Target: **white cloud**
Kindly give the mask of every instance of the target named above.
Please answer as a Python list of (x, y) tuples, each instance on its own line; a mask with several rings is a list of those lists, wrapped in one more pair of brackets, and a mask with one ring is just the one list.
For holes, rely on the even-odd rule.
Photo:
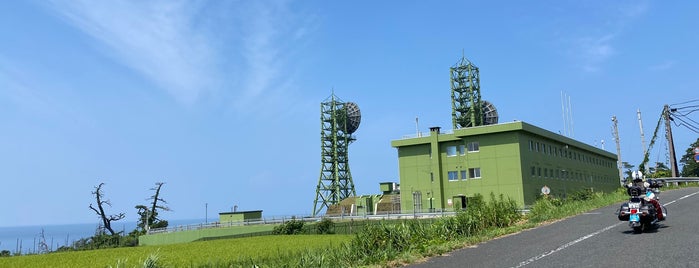
[(599, 67), (598, 66), (612, 56), (615, 52), (612, 43), (614, 36), (613, 34), (608, 34), (602, 37), (594, 38), (584, 38), (579, 41), (581, 55), (579, 56), (583, 57), (583, 68), (585, 71), (592, 72), (597, 71)]
[(661, 63), (653, 65), (652, 65), (648, 68), (653, 71), (657, 71), (666, 70), (672, 68), (675, 64), (677, 62), (670, 60), (668, 60)]
[[(292, 9), (289, 1), (264, 1), (209, 3), (199, 5), (177, 1), (121, 1), (113, 2), (78, 0), (74, 1), (54, 0), (51, 8), (78, 28), (109, 48), (115, 59), (152, 81), (182, 103), (191, 104), (207, 93), (232, 104), (237, 112), (248, 113), (261, 110), (265, 106), (274, 106), (284, 102), (290, 105), (289, 101), (293, 96), (295, 68), (291, 64), (295, 49), (303, 45), (301, 41), (308, 38), (312, 16), (300, 15)], [(261, 105), (261, 101), (275, 102), (270, 105)]]
[(264, 100), (275, 104), (294, 105), (288, 102), (293, 98), (291, 93), (294, 89), (295, 69), (291, 62), (295, 50), (302, 46), (302, 41), (309, 33), (309, 23), (293, 12), (286, 1), (255, 1), (247, 7), (248, 12), (242, 16), (239, 22), (243, 25), (241, 41), (240, 45), (243, 51), (243, 57), (246, 74), (242, 86), (242, 91), (235, 100), (235, 106), (241, 111), (261, 110), (260, 101)]
[(616, 54), (615, 44), (618, 39), (623, 38), (624, 29), (648, 12), (649, 8), (648, 2), (644, 1), (636, 1), (629, 4), (622, 3), (614, 8), (606, 9), (607, 15), (602, 17), (597, 23), (591, 22), (591, 27), (585, 27), (583, 31), (587, 32), (579, 35), (580, 37), (574, 37), (574, 50), (582, 69), (587, 72), (596, 72), (611, 58)]
[(86, 1), (76, 0), (66, 1), (56, 0), (51, 7), (75, 26), (110, 48), (116, 59), (151, 80), (179, 101), (187, 104), (195, 101), (203, 92), (212, 87), (216, 74), (214, 63), (215, 52), (209, 44), (207, 37), (198, 32), (192, 21), (199, 7), (175, 1)]

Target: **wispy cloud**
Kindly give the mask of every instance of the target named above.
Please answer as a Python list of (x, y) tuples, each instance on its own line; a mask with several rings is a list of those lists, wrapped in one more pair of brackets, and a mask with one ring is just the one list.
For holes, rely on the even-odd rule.
[(76, 123), (80, 122), (83, 126), (88, 126), (91, 121), (80, 112), (78, 107), (72, 103), (63, 101), (66, 98), (61, 98), (60, 94), (53, 94), (52, 90), (46, 90), (46, 85), (37, 79), (33, 73), (17, 67), (17, 64), (10, 60), (0, 53), (0, 104), (3, 108), (10, 108), (10, 115), (21, 116), (28, 116), (33, 123), (45, 120), (56, 122), (66, 118), (70, 118), (72, 123)]
[(151, 80), (182, 103), (193, 103), (208, 93), (234, 105), (238, 112), (260, 109), (260, 100), (279, 102), (288, 101), (294, 84), (293, 54), (312, 29), (311, 25), (312, 16), (301, 15), (291, 8), (291, 3), (285, 0), (225, 2), (219, 3), (194, 4), (186, 1), (121, 1), (111, 2), (80, 0), (71, 1), (54, 0), (51, 8), (78, 28), (106, 46), (116, 59)]
[(154, 82), (180, 102), (192, 103), (205, 91), (210, 88), (215, 79), (214, 57), (217, 55), (210, 45), (207, 37), (197, 31), (194, 20), (198, 7), (185, 2), (171, 1), (101, 1), (75, 0), (67, 1), (57, 0), (52, 2), (51, 8), (80, 29), (105, 45), (116, 59)]
[(303, 42), (311, 27), (308, 18), (304, 19), (290, 9), (288, 1), (255, 1), (246, 8), (248, 12), (242, 16), (240, 21), (243, 25), (241, 41), (246, 76), (242, 84), (242, 91), (235, 101), (235, 105), (241, 110), (260, 109), (259, 100), (263, 97), (266, 101), (279, 102), (288, 101), (294, 88), (295, 69), (292, 62), (294, 52), (302, 46)]
[(671, 69), (676, 63), (677, 62), (672, 60), (668, 60), (658, 64), (652, 65), (649, 67), (650, 70), (655, 71), (659, 71)]
[(596, 38), (581, 38), (579, 42), (579, 50), (583, 58), (582, 69), (588, 72), (594, 72), (598, 70), (598, 66), (605, 61), (615, 53), (612, 43), (614, 36), (613, 34), (608, 34), (604, 36)]
[(621, 4), (613, 8), (607, 9), (608, 13), (599, 20), (597, 24), (592, 23), (593, 27), (585, 27), (582, 33), (577, 38), (573, 38), (574, 46), (574, 53), (576, 54), (582, 69), (587, 72), (595, 72), (599, 70), (604, 63), (614, 56), (616, 52), (615, 45), (616, 41), (623, 35), (624, 29), (634, 22), (637, 19), (647, 13), (649, 6), (648, 2), (644, 1), (635, 1), (629, 4)]

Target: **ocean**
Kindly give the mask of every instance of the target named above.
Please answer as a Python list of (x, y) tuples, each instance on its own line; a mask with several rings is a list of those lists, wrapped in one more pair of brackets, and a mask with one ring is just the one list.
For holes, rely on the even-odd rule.
[[(50, 250), (55, 250), (62, 246), (70, 245), (79, 239), (93, 236), (98, 226), (97, 222), (94, 223), (36, 226), (0, 227), (0, 251), (7, 250), (13, 253), (20, 252), (23, 254), (30, 253), (39, 252), (42, 239), (42, 231), (45, 242)], [(116, 231), (123, 231), (127, 234), (136, 228), (136, 222), (112, 222), (112, 228)], [(205, 222), (205, 219), (195, 219), (191, 220), (173, 220), (169, 221), (170, 227), (192, 224), (197, 224)]]

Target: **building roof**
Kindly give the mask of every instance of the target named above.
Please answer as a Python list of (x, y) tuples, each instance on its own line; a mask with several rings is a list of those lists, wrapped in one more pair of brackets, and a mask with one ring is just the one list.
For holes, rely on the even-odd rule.
[(251, 211), (246, 211), (228, 212), (220, 212), (219, 215), (226, 215), (239, 214), (256, 213), (262, 213), (263, 210), (255, 210)]
[[(547, 130), (522, 121), (511, 122), (465, 128), (458, 129), (439, 134), (439, 142), (460, 140), (464, 137), (497, 133), (519, 131), (523, 131), (554, 140), (561, 143), (596, 153), (608, 157), (616, 159), (616, 155), (612, 153), (559, 134)], [(429, 144), (432, 139), (429, 135), (422, 135), (418, 137), (409, 137), (402, 139), (392, 141), (391, 146), (396, 148), (406, 146), (425, 144)]]

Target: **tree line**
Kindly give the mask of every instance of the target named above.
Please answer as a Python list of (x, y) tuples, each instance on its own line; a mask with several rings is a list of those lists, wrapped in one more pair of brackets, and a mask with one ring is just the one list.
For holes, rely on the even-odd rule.
[[(680, 174), (683, 177), (699, 177), (699, 163), (695, 159), (695, 148), (699, 148), (699, 138), (687, 148), (684, 155), (680, 158), (679, 162), (682, 164), (682, 168)], [(649, 167), (647, 176), (653, 178), (671, 177), (671, 170), (665, 163), (661, 162), (656, 162), (654, 167)], [(622, 166), (624, 170), (625, 178), (631, 178), (631, 175), (634, 170), (635, 166), (627, 162), (622, 162)]]

